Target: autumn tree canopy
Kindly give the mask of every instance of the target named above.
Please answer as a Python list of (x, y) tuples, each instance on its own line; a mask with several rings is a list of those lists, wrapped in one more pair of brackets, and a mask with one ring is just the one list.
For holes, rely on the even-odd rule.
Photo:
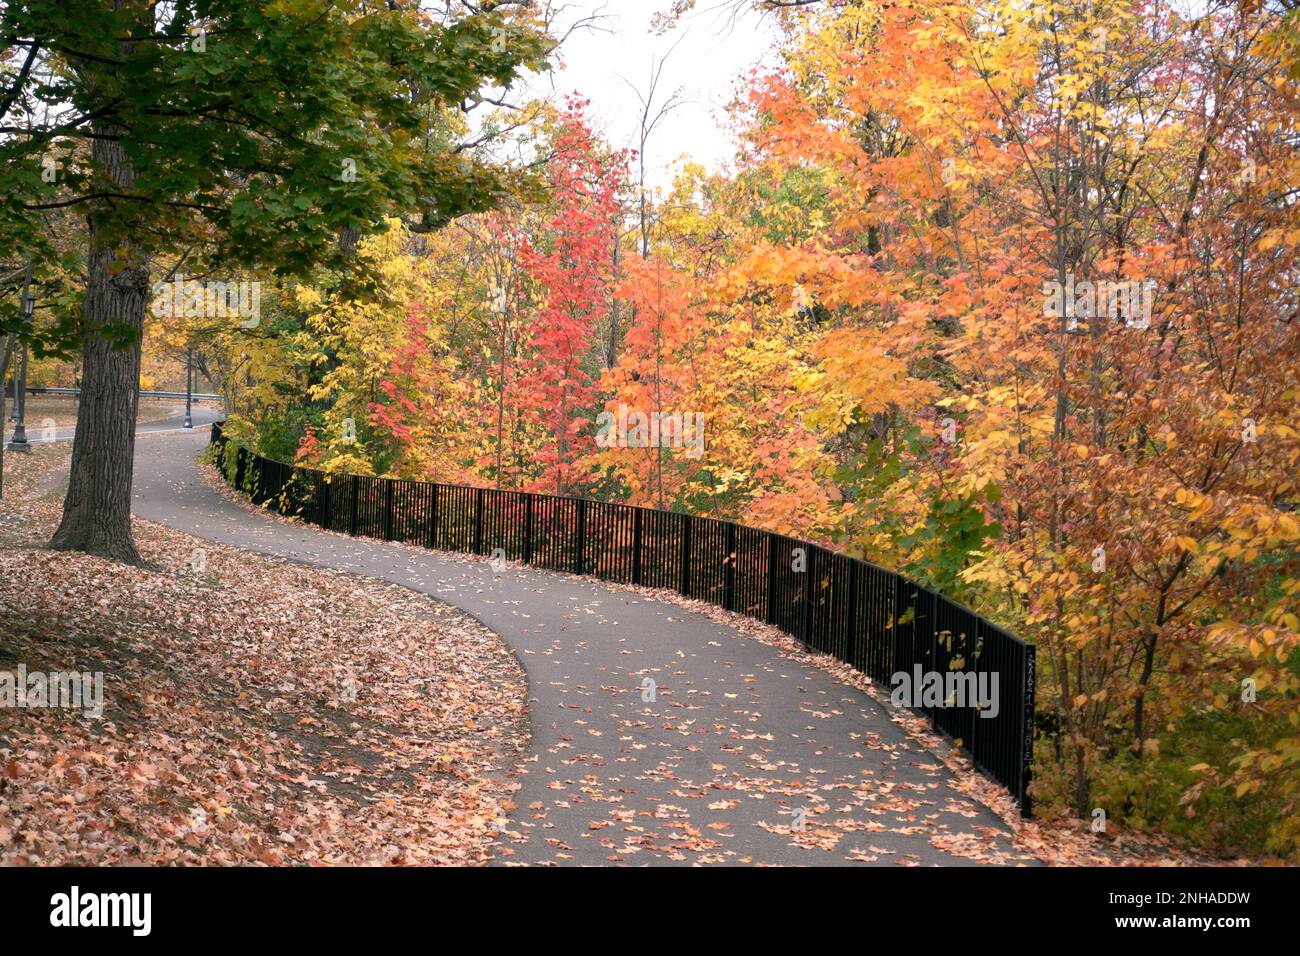
[[(83, 393), (65, 514), (52, 546), (136, 561), (129, 524), (134, 422), (143, 323), (153, 281), (184, 269), (194, 276), (252, 270), (265, 277), (303, 274), (338, 263), (356, 241), (397, 212), (429, 226), (496, 203), (508, 189), (502, 172), (460, 153), (443, 118), (488, 84), (507, 85), (524, 66), (538, 67), (550, 44), (530, 19), (491, 10), (432, 16), (415, 3), (322, 2), (315, 0), (158, 4), (141, 0), (76, 0), (66, 3), (5, 3), (0, 23), (9, 62), (0, 91), (0, 162), (5, 174), (5, 200), (0, 209), (0, 245), (56, 291), (52, 318), (22, 333), (35, 344), (82, 348)], [(3, 319), (6, 332), (22, 322), (11, 305)], [(79, 218), (51, 223), (59, 213)]]

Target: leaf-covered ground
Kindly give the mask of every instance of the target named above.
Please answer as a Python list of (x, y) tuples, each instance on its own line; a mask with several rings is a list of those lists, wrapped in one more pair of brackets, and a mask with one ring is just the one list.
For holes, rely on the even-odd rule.
[(213, 545), (155, 525), (137, 523), (137, 545), (152, 568), (137, 569), (88, 557), (40, 551), (58, 519), (58, 501), (46, 491), (68, 448), (51, 445), (26, 456), (6, 456), (5, 494), (0, 506), (0, 671), (103, 671), (105, 709), (101, 720), (68, 710), (0, 707), (0, 864), (474, 864), (486, 862), (528, 740), (522, 669), (498, 638), (463, 613), (405, 589)]

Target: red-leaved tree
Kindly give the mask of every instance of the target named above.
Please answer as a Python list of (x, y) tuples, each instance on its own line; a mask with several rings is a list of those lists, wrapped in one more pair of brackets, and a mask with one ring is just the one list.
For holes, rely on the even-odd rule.
[(607, 309), (612, 244), (616, 241), (617, 191), (625, 175), (626, 155), (603, 151), (583, 115), (586, 101), (571, 99), (555, 119), (548, 170), (552, 195), (542, 220), (520, 251), (520, 265), (534, 284), (538, 305), (524, 330), (524, 363), (514, 391), (524, 413), (547, 437), (536, 458), (543, 473), (533, 486), (538, 490), (571, 491), (578, 470), (575, 463), (590, 441), (590, 413), (596, 398), (596, 385), (590, 364), (594, 328)]

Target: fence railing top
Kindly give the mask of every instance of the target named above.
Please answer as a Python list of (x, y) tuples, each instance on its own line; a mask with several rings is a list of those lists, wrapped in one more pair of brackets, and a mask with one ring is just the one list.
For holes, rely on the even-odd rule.
[[(1023, 647), (1030, 647), (1029, 643), (967, 606), (944, 594), (911, 579), (898, 572), (880, 566), (868, 560), (836, 551), (829, 547), (782, 533), (741, 524), (733, 520), (620, 502), (610, 502), (587, 497), (524, 491), (520, 489), (500, 489), (474, 485), (396, 478), (378, 475), (361, 475), (327, 471), (269, 458), (236, 441), (237, 446), (269, 463), (307, 473), (320, 475), (331, 481), (336, 476), (398, 482), (408, 484), (477, 492), (490, 492), (528, 495), (538, 498), (548, 498), (565, 501), (594, 503), (598, 505), (649, 513), (674, 515), (680, 518), (726, 525), (789, 541), (793, 546), (813, 549), (837, 559), (858, 564), (893, 577), (901, 583), (946, 602), (954, 608), (975, 618), (982, 624), (993, 629), (1007, 639)], [(225, 423), (220, 422), (212, 424), (212, 441), (233, 441), (225, 436), (222, 427)]]

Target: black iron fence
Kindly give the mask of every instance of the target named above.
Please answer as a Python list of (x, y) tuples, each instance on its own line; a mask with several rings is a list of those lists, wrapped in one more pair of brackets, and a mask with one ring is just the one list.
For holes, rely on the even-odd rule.
[[(898, 674), (906, 674), (913, 692), (912, 707), (967, 751), (978, 767), (1008, 788), (1029, 817), (1035, 683), (1035, 649), (959, 604), (886, 569), (801, 540), (723, 520), (609, 502), (525, 492), (354, 475), (334, 475), (265, 458), (226, 438), (219, 423), (211, 428), (219, 465), (230, 482), (256, 504), (334, 531), (450, 551), (500, 557), (538, 567), (655, 588), (667, 588), (777, 626), (812, 650), (833, 655), (889, 688)], [(916, 676), (933, 685), (936, 676), (942, 690), (922, 694)]]

